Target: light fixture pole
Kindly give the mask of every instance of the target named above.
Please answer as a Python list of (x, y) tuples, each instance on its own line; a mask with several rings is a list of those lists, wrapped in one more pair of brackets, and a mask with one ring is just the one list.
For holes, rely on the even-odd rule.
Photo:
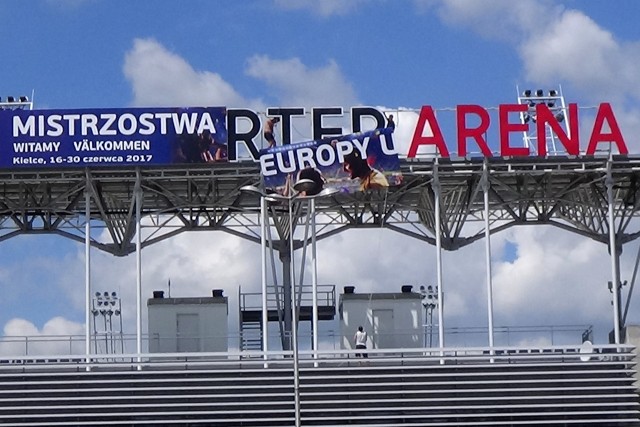
[(118, 352), (118, 346), (113, 323), (113, 316), (119, 318), (119, 330), (118, 332), (121, 352), (124, 353), (124, 346), (122, 332), (122, 323), (121, 300), (115, 291), (111, 292), (106, 291), (102, 292), (97, 291), (93, 298), (91, 312), (93, 319), (94, 353), (98, 354), (99, 347), (98, 342), (98, 317), (102, 317), (102, 332), (104, 335), (104, 341), (105, 345), (104, 350), (104, 354), (114, 354)]
[(422, 284), (419, 289), (422, 299), (422, 304), (425, 310), (425, 347), (431, 348), (433, 343), (432, 337), (433, 333), (433, 312), (438, 304), (438, 286), (434, 287), (430, 285), (425, 288)]
[[(297, 310), (295, 286), (295, 267), (293, 257), (294, 247), (293, 234), (294, 230), (293, 215), (293, 205), (294, 201), (301, 193), (305, 187), (315, 183), (310, 180), (300, 180), (293, 186), (297, 193), (292, 193), (290, 188), (287, 195), (273, 194), (267, 195), (260, 189), (254, 186), (246, 186), (241, 188), (242, 191), (253, 192), (259, 194), (261, 198), (261, 208), (263, 205), (264, 201), (283, 201), (287, 203), (287, 210), (289, 222), (288, 231), (288, 237), (289, 267), (288, 272), (289, 282), (291, 289), (290, 295), (291, 311), (291, 335), (288, 341), (292, 350), (294, 382), (294, 400), (295, 422), (296, 427), (300, 427), (300, 406), (299, 383), (299, 360), (297, 330)], [(263, 324), (263, 334), (266, 334), (268, 324)], [(265, 300), (264, 295), (263, 298), (263, 311)], [(263, 274), (263, 283), (266, 278)], [(264, 220), (267, 216), (262, 214)], [(263, 292), (265, 292), (265, 286), (263, 286)], [(289, 314), (285, 312), (285, 317)], [(264, 316), (263, 317), (263, 323), (265, 323)]]
[(289, 221), (289, 244), (290, 266), (289, 273), (290, 277), (291, 291), (292, 322), (291, 329), (291, 346), (293, 354), (294, 372), (294, 396), (295, 418), (295, 427), (301, 426), (300, 413), (299, 373), (298, 332), (297, 334), (298, 312), (295, 285), (294, 247), (293, 236), (294, 230), (292, 205), (296, 195), (292, 195), (287, 198)]
[(263, 352), (264, 366), (268, 367), (267, 361), (268, 341), (268, 306), (267, 283), (266, 254), (266, 230), (268, 218), (266, 208), (266, 202), (265, 197), (260, 196), (260, 208), (261, 246), (261, 290), (262, 296), (261, 300), (262, 304), (262, 348)]
[[(316, 236), (316, 211), (315, 198), (311, 198), (310, 203), (311, 229), (312, 249), (312, 337), (313, 355), (314, 359), (318, 359), (318, 349), (319, 343), (318, 334), (319, 330), (318, 297), (317, 292), (318, 284), (317, 259)], [(318, 367), (317, 362), (315, 362), (313, 366)]]
[[(312, 280), (313, 294), (312, 320), (314, 355), (317, 359), (317, 338), (318, 320), (317, 297), (317, 281), (315, 237), (315, 199), (319, 197), (325, 197), (337, 192), (337, 189), (329, 188), (316, 192), (312, 196), (306, 193), (318, 188), (318, 184), (310, 179), (300, 179), (292, 187), (288, 187), (287, 194), (266, 194), (260, 188), (253, 186), (243, 186), (240, 191), (256, 193), (261, 197), (261, 215), (262, 219), (261, 234), (264, 235), (266, 230), (266, 201), (273, 202), (285, 202), (287, 206), (288, 221), (287, 236), (288, 245), (287, 249), (288, 253), (288, 282), (290, 290), (287, 301), (291, 306), (291, 335), (288, 341), (292, 353), (294, 374), (295, 423), (296, 427), (300, 426), (299, 360), (298, 341), (298, 326), (299, 310), (296, 291), (294, 252), (295, 248), (294, 241), (294, 235), (295, 227), (293, 209), (295, 203), (304, 200), (310, 200), (310, 215), (312, 223), (312, 245), (313, 269)], [(265, 260), (263, 259), (262, 289), (263, 293), (263, 331), (267, 330), (267, 320), (264, 315), (266, 307), (266, 275), (264, 271)], [(264, 250), (265, 243), (261, 237), (261, 244)]]

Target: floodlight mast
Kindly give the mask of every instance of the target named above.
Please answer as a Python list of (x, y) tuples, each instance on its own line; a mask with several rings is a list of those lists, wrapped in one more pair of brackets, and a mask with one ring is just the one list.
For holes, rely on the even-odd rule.
[[(124, 344), (121, 300), (117, 292), (113, 291), (96, 291), (91, 300), (91, 307), (90, 312), (92, 315), (94, 355), (102, 354), (109, 354), (124, 353), (125, 349)], [(114, 326), (114, 316), (119, 323), (119, 327), (117, 330)], [(104, 351), (101, 343), (104, 339)]]
[[(294, 330), (293, 319), (298, 317), (293, 315), (295, 304), (292, 289), (296, 284), (293, 254), (299, 243), (294, 240), (295, 226), (299, 215), (298, 210), (294, 213), (294, 207), (307, 204), (306, 227), (304, 242), (308, 242), (307, 233), (311, 229), (312, 265), (312, 294), (313, 299), (312, 316), (312, 329), (314, 355), (317, 359), (318, 338), (317, 275), (317, 266), (315, 218), (316, 210), (315, 200), (328, 197), (338, 192), (337, 188), (324, 188), (318, 192), (318, 183), (308, 179), (299, 179), (292, 187), (286, 186), (286, 194), (271, 193), (267, 194), (263, 189), (253, 185), (244, 186), (240, 190), (246, 193), (252, 193), (259, 196), (261, 201), (261, 244), (265, 252), (267, 246), (265, 237), (271, 235), (267, 230), (268, 216), (265, 202), (280, 204), (286, 206), (287, 221), (286, 226), (276, 228), (280, 234), (280, 244), (277, 245), (283, 273), (283, 309), (278, 308), (280, 315), (282, 349), (287, 350), (292, 350), (292, 343), (290, 337), (294, 336)], [(263, 259), (262, 265), (263, 273), (263, 295), (266, 285), (266, 259)], [(263, 329), (266, 330), (266, 305), (263, 300)], [(304, 269), (305, 250), (303, 251), (301, 268)], [(298, 287), (302, 287), (303, 277), (302, 269)], [(267, 348), (266, 337), (263, 336), (263, 349)], [(297, 300), (299, 305), (301, 295), (299, 293)], [(307, 243), (301, 245), (306, 248)]]
[[(262, 221), (261, 232), (264, 233), (265, 228), (264, 221), (267, 217), (264, 213), (265, 201), (287, 203), (288, 226), (286, 240), (286, 249), (281, 246), (280, 255), (283, 266), (283, 280), (285, 331), (286, 338), (283, 337), (283, 347), (292, 351), (294, 375), (294, 391), (295, 423), (296, 427), (301, 425), (300, 408), (299, 363), (298, 334), (298, 320), (299, 308), (296, 302), (295, 275), (296, 271), (293, 256), (295, 248), (294, 241), (294, 229), (295, 225), (293, 211), (293, 207), (300, 199), (304, 199), (307, 192), (311, 190), (316, 186), (315, 182), (309, 179), (301, 179), (292, 186), (287, 186), (286, 194), (266, 194), (256, 187), (246, 186), (242, 190), (259, 194), (261, 199), (261, 216)], [(263, 339), (266, 344), (267, 325), (263, 325)], [(265, 277), (263, 273), (263, 292), (265, 292), (264, 281)], [(263, 311), (266, 300), (263, 294)], [(264, 271), (264, 257), (262, 261)], [(305, 267), (303, 261), (301, 268)], [(263, 314), (263, 322), (266, 320)], [(262, 236), (260, 241), (264, 242)]]
[(558, 152), (557, 137), (548, 124), (545, 125), (545, 130), (544, 135), (537, 135), (537, 130), (535, 124), (537, 120), (536, 107), (539, 103), (546, 105), (552, 113), (554, 117), (566, 133), (570, 138), (570, 127), (568, 123), (569, 117), (567, 111), (564, 97), (562, 93), (562, 89), (559, 85), (557, 89), (551, 89), (547, 91), (540, 89), (533, 90), (527, 89), (521, 92), (517, 86), (516, 89), (518, 92), (518, 104), (527, 105), (527, 111), (520, 114), (521, 124), (528, 124), (530, 129), (523, 132), (523, 141), (524, 147), (528, 148), (531, 154), (538, 154), (538, 139), (543, 138), (547, 153), (551, 155), (563, 154)]
[(426, 286), (422, 285), (419, 288), (422, 301), (422, 305), (425, 311), (424, 338), (424, 344), (425, 348), (431, 348), (433, 345), (433, 312), (438, 304), (438, 287), (430, 285)]
[[(260, 188), (252, 185), (242, 187), (241, 191), (258, 195), (266, 202), (285, 204), (287, 208), (288, 226), (281, 229), (281, 243), (278, 250), (283, 272), (283, 307), (281, 319), (283, 330), (281, 338), (283, 350), (295, 350), (297, 330), (297, 314), (295, 290), (295, 266), (293, 256), (296, 246), (294, 239), (295, 226), (298, 215), (293, 213), (294, 207), (302, 201), (316, 196), (307, 196), (305, 195), (318, 184), (309, 179), (300, 179), (292, 185), (286, 185), (285, 194), (272, 193), (268, 194)], [(266, 323), (263, 327), (263, 335), (267, 332)], [(328, 192), (321, 192), (318, 196), (326, 196)]]
[(11, 95), (4, 97), (0, 97), (0, 110), (18, 110), (22, 109), (31, 110), (33, 109), (33, 90), (32, 93), (31, 98), (25, 95), (15, 96)]

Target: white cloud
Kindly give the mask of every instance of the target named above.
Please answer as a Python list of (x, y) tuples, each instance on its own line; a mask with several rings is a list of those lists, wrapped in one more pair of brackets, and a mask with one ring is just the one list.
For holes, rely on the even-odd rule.
[(131, 84), (134, 93), (133, 106), (156, 106), (179, 105), (189, 106), (200, 105), (204, 106), (213, 105), (221, 105), (233, 107), (241, 106), (245, 107), (253, 102), (243, 98), (238, 92), (217, 73), (196, 70), (180, 56), (167, 50), (164, 46), (152, 39), (136, 39), (131, 50), (126, 54), (123, 69), (125, 75)]
[(248, 59), (246, 71), (248, 75), (266, 83), (282, 105), (305, 106), (349, 106), (358, 104), (357, 96), (351, 84), (346, 79), (337, 63), (331, 61), (326, 66), (318, 68), (310, 68), (304, 64), (297, 58), (283, 60), (273, 59), (266, 55), (256, 55)]
[(518, 257), (512, 262), (497, 262), (494, 269), (495, 309), (498, 317), (508, 324), (516, 322), (558, 324), (594, 322), (601, 324), (611, 324), (610, 300), (606, 284), (611, 277), (610, 262), (606, 245), (575, 234), (562, 231), (550, 226), (546, 227), (516, 227), (504, 235), (517, 247)]
[[(0, 352), (3, 356), (44, 355), (58, 355), (83, 354), (85, 342), (83, 338), (84, 334), (84, 325), (67, 320), (61, 317), (55, 317), (46, 322), (41, 331), (28, 320), (16, 318), (6, 323), (3, 330), (4, 337), (0, 345)], [(66, 337), (62, 341), (59, 337)], [(70, 340), (71, 335), (74, 339)]]
[(415, 0), (418, 8), (435, 9), (441, 20), (451, 26), (461, 26), (469, 28), (485, 37), (499, 39), (512, 43), (516, 43), (529, 34), (545, 27), (540, 24), (542, 16), (545, 22), (553, 21), (554, 17), (561, 9), (548, 0), (520, 0), (516, 2), (509, 0), (485, 0), (481, 1), (469, 0)]
[(576, 9), (567, 9), (548, 0), (522, 0), (515, 2), (508, 0), (489, 0), (480, 2), (472, 0), (416, 0), (416, 4), (423, 7), (428, 6), (435, 9), (442, 20), (450, 25), (468, 28), (484, 37), (500, 40), (516, 46), (521, 57), (526, 79), (533, 83), (556, 86), (560, 83), (567, 83), (571, 88), (580, 92), (579, 96), (587, 100), (621, 102), (631, 99), (636, 103), (640, 98), (640, 75), (637, 71), (640, 67), (640, 40), (626, 41), (617, 40), (610, 31), (599, 26), (595, 20)]
[(637, 71), (640, 66), (640, 43), (624, 44), (616, 40), (612, 33), (600, 27), (590, 18), (577, 10), (568, 10), (557, 20), (547, 25), (545, 33), (532, 33), (524, 42), (520, 51), (525, 68), (527, 78), (543, 83), (552, 83), (560, 81), (569, 81), (572, 86), (583, 92), (585, 97), (595, 100), (603, 98), (612, 101), (624, 100), (628, 95), (640, 100), (640, 75)]
[[(163, 45), (152, 39), (136, 39), (132, 48), (126, 55), (123, 70), (132, 87), (134, 94), (133, 104), (137, 106), (198, 105), (224, 105), (230, 107), (252, 108), (259, 111), (265, 108), (264, 102), (260, 100), (245, 98), (218, 74), (210, 71), (197, 71), (182, 57), (167, 50)], [(352, 86), (346, 79), (337, 64), (332, 61), (323, 67), (313, 68), (306, 66), (298, 58), (282, 59), (274, 59), (264, 55), (255, 55), (247, 60), (246, 74), (265, 83), (269, 92), (274, 93), (279, 105), (310, 106), (346, 106), (357, 105), (358, 101)]]

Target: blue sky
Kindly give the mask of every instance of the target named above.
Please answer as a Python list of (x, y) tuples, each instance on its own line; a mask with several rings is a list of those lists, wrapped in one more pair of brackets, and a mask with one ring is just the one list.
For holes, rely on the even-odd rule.
[[(417, 109), (424, 105), (443, 108), (475, 103), (487, 107), (516, 101), (516, 88), (554, 88), (561, 85), (567, 101), (587, 105), (611, 101), (633, 154), (640, 150), (640, 53), (640, 1), (565, 0), (255, 0), (233, 1), (189, 0), (4, 0), (0, 5), (0, 50), (5, 54), (0, 65), (0, 97), (35, 93), (35, 108), (77, 108), (222, 105), (260, 110), (274, 106), (343, 106), (364, 105)], [(497, 324), (596, 323), (602, 336), (611, 328), (610, 298), (605, 284), (610, 274), (606, 247), (554, 229), (541, 228), (536, 231), (514, 229), (496, 236), (493, 242)], [(3, 241), (0, 281), (5, 296), (0, 302), (0, 326), (6, 334), (81, 331), (84, 284), (83, 247), (55, 236), (30, 236)], [(144, 287), (147, 296), (171, 277), (174, 288), (190, 295), (207, 295), (212, 287), (222, 287), (233, 295), (237, 284), (254, 287), (260, 280), (254, 272), (221, 264), (218, 260), (255, 260), (259, 249), (224, 235), (183, 235), (145, 251)], [(366, 235), (386, 255), (363, 273), (366, 256), (358, 251), (351, 234), (323, 241), (325, 266), (342, 266), (342, 276), (328, 274), (322, 281), (344, 286), (345, 276), (358, 277), (364, 289), (398, 288), (403, 283), (426, 283), (435, 281), (434, 249), (388, 232)], [(476, 325), (487, 321), (482, 294), (484, 248), (481, 243), (456, 253), (445, 253), (445, 279), (452, 282), (447, 325)], [(133, 304), (134, 260), (94, 253), (95, 288), (120, 290)], [(631, 243), (623, 254), (623, 277), (631, 273), (638, 243)], [(395, 247), (407, 248), (411, 257), (394, 257)]]
[[(135, 39), (153, 39), (169, 51), (180, 56), (197, 71), (217, 73), (246, 98), (260, 97), (267, 103), (281, 101), (283, 94), (246, 74), (247, 61), (255, 55), (268, 55), (272, 60), (283, 61), (296, 58), (309, 69), (323, 68), (334, 62), (361, 103), (416, 107), (426, 102), (441, 107), (474, 102), (489, 104), (505, 101), (512, 96), (515, 84), (530, 83), (515, 48), (521, 37), (515, 30), (512, 38), (499, 34), (475, 31), (476, 25), (443, 22), (437, 11), (442, 7), (437, 1), (377, 0), (346, 2), (353, 7), (336, 6), (335, 13), (323, 17), (311, 7), (287, 8), (285, 4), (314, 4), (306, 1), (247, 1), (237, 2), (196, 0), (180, 6), (173, 1), (136, 1), (72, 0), (38, 1), (3, 1), (2, 18), (17, 25), (2, 28), (2, 50), (12, 58), (4, 66), (3, 90), (11, 92), (29, 93), (35, 89), (38, 108), (65, 108), (118, 107), (134, 104), (131, 84), (122, 71), (126, 53), (131, 50)], [(583, 11), (622, 42), (632, 42), (637, 31), (626, 17), (634, 16), (640, 6), (630, 0), (617, 2), (615, 8), (598, 1), (568, 1), (554, 3)], [(541, 32), (545, 30), (545, 16), (535, 16)], [(502, 22), (489, 22), (487, 26), (508, 27)]]

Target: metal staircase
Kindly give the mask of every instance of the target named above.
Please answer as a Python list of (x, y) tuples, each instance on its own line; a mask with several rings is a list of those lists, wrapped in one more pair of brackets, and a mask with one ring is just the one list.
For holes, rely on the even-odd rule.
[[(239, 347), (240, 351), (262, 350), (262, 298), (260, 293), (251, 292), (243, 293), (239, 286), (239, 330), (240, 340)], [(336, 313), (336, 297), (334, 285), (319, 285), (317, 295), (319, 320), (333, 320)], [(267, 298), (267, 316), (269, 322), (280, 322), (283, 317), (282, 312), (284, 305), (282, 299), (282, 293), (278, 294), (269, 291)], [(300, 295), (299, 316), (299, 321), (312, 321), (312, 293), (310, 287), (304, 287)]]
[(241, 326), (240, 331), (240, 349), (243, 351), (248, 351), (255, 350), (262, 351), (262, 327), (260, 321), (252, 320), (245, 320), (240, 323)]

